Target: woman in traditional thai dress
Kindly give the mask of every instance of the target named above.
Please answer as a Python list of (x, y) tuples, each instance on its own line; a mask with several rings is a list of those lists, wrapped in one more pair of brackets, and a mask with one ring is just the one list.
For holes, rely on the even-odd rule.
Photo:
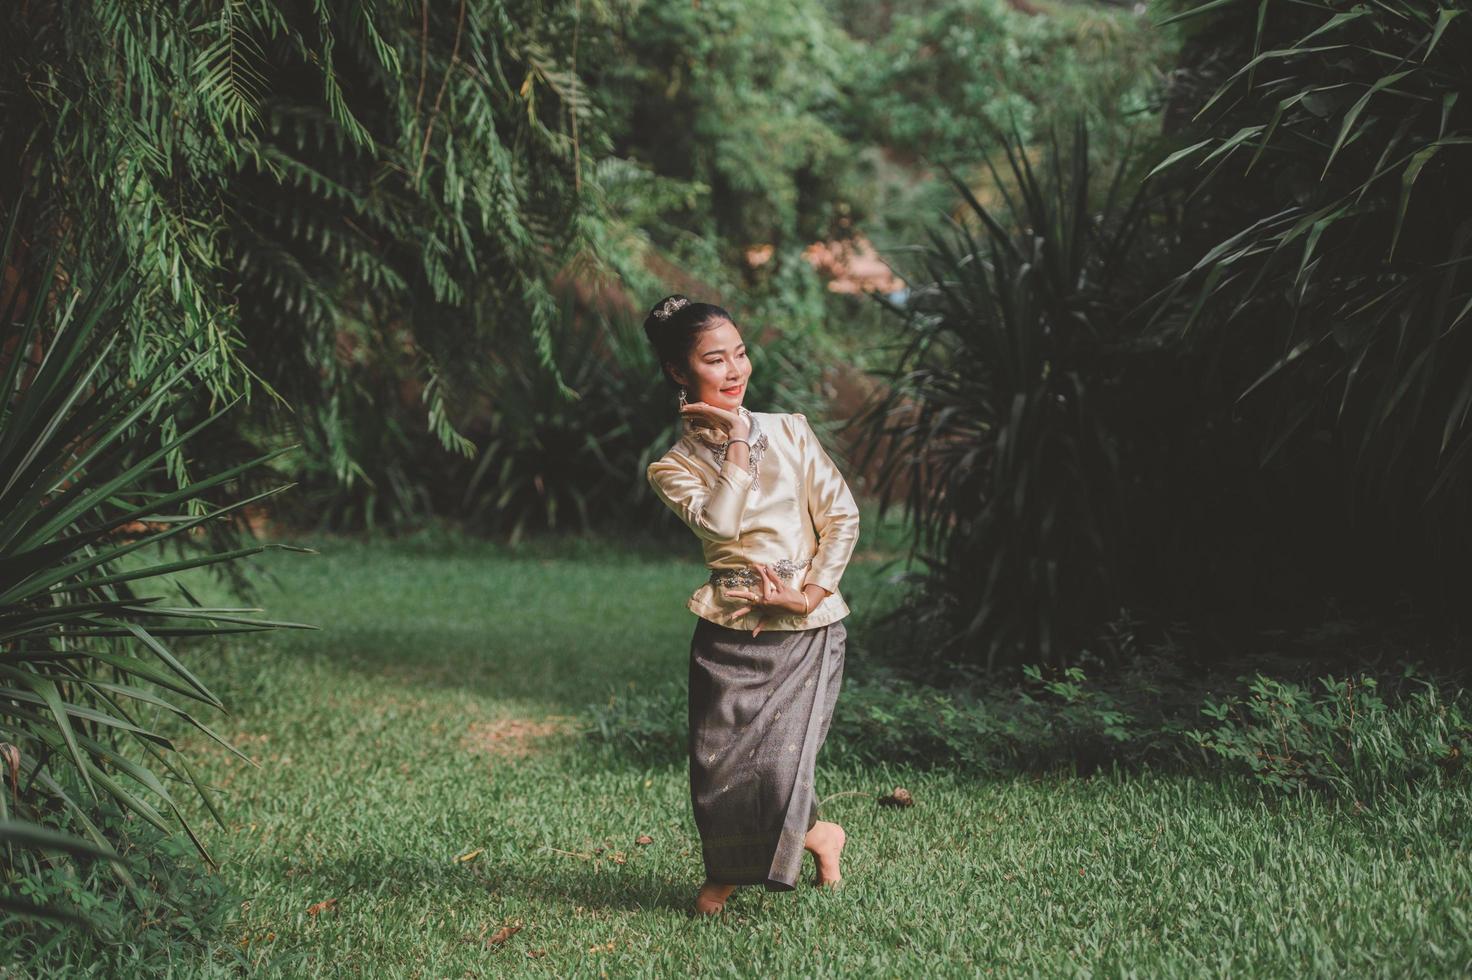
[(803, 415), (748, 411), (742, 404), (752, 369), (738, 328), (725, 309), (674, 295), (655, 305), (644, 325), (668, 383), (677, 388), (684, 432), (672, 448), (647, 468), (653, 490), (700, 539), (711, 577), (691, 594), (686, 606), (698, 616), (689, 657), (689, 756), (691, 797), (707, 877), (695, 899), (697, 913), (718, 913), (735, 886), (751, 884), (776, 892), (795, 889), (806, 850), (814, 853), (817, 886), (837, 886), (846, 832), (836, 823), (818, 820), (814, 780), (815, 758), (826, 736), (842, 680), (848, 608), (837, 587), (858, 540), (860, 516), (854, 497)]

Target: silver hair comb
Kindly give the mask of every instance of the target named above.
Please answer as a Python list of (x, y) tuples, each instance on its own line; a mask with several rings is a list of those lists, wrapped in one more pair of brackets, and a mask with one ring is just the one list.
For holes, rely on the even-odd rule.
[(683, 297), (667, 299), (660, 307), (653, 312), (653, 316), (661, 320), (666, 320), (677, 310), (688, 304), (689, 300)]

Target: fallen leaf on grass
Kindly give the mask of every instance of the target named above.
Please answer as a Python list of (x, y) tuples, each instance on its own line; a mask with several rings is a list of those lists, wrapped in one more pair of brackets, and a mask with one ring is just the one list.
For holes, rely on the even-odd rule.
[(645, 834), (640, 836), (634, 841), (638, 845), (647, 845), (653, 843), (653, 838), (649, 835)]
[(546, 955), (545, 949), (537, 949), (527, 950), (526, 954), (528, 958), (539, 958)]
[(910, 793), (905, 789), (901, 787), (896, 787), (892, 793), (878, 799), (878, 803), (883, 806), (902, 807), (908, 807), (913, 805), (913, 799)]
[(323, 911), (334, 908), (339, 899), (331, 898), (311, 905), (307, 910), (308, 915), (314, 917)]
[(503, 926), (499, 929), (486, 940), (485, 945), (490, 946), (499, 945), (503, 943), (524, 927), (519, 921), (513, 925), (509, 925)]
[(484, 848), (478, 848), (468, 853), (454, 858), (458, 862), (471, 862), (484, 852)]

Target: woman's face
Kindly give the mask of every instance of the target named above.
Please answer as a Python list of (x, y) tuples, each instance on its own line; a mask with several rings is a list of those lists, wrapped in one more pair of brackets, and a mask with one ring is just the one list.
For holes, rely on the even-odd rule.
[(710, 405), (734, 412), (742, 403), (751, 369), (745, 346), (735, 325), (728, 321), (723, 322), (698, 334), (685, 371), (671, 372), (687, 389), (687, 396), (690, 402), (702, 401)]

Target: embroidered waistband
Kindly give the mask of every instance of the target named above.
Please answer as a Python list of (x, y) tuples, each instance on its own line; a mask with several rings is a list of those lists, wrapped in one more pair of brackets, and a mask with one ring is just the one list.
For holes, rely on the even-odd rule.
[[(752, 589), (761, 583), (761, 575), (753, 567), (712, 570), (710, 581), (712, 585), (729, 587), (736, 584)], [(808, 558), (798, 561), (786, 558), (767, 563), (777, 576), (785, 582), (790, 581), (797, 572), (811, 565), (812, 559)]]

